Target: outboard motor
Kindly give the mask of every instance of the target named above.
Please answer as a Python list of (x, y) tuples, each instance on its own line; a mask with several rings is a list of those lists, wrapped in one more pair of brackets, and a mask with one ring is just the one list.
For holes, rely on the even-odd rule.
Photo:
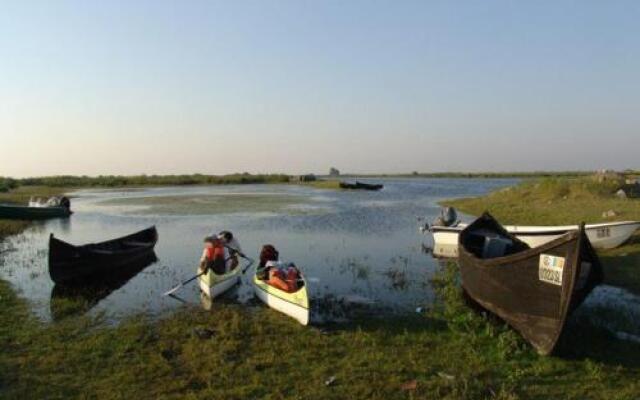
[(440, 215), (432, 224), (434, 226), (443, 226), (445, 227), (452, 226), (458, 222), (457, 217), (457, 213), (454, 207), (442, 207)]

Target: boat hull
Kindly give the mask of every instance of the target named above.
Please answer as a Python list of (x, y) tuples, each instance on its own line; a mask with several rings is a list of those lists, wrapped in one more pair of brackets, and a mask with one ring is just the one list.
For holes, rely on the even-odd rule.
[[(239, 283), (241, 272), (240, 267), (238, 266), (228, 273), (221, 275), (217, 275), (211, 269), (207, 273), (199, 278), (199, 283), (201, 291), (210, 298), (212, 299), (221, 295)], [(198, 273), (200, 273), (201, 269), (198, 269)]]
[(536, 248), (530, 248), (505, 231), (503, 235), (513, 237), (513, 243), (520, 243), (523, 247), (513, 254), (491, 258), (481, 258), (471, 247), (471, 236), (478, 223), (485, 223), (490, 216), (482, 216), (461, 233), (459, 261), (463, 288), (467, 295), (485, 309), (495, 314), (516, 330), (541, 354), (546, 355), (553, 352), (563, 331), (567, 319), (570, 314), (603, 278), (600, 263), (583, 230), (570, 231), (561, 237)]
[(303, 280), (304, 284), (298, 291), (291, 293), (285, 292), (274, 287), (259, 279), (254, 274), (253, 281), (254, 291), (257, 297), (264, 303), (271, 308), (289, 316), (293, 318), (303, 325), (308, 325), (309, 321), (309, 303), (307, 293), (306, 281)]
[[(593, 248), (598, 249), (609, 249), (617, 247), (627, 241), (640, 226), (640, 222), (636, 221), (612, 222), (611, 223), (591, 224), (585, 226), (585, 232)], [(578, 226), (507, 226), (506, 230), (531, 247), (538, 247), (556, 239), (570, 231), (578, 230)], [(440, 257), (458, 257), (458, 234), (468, 225), (460, 224), (453, 227), (440, 227), (436, 226), (431, 228), (434, 242), (433, 255)]]
[(0, 219), (10, 219), (33, 220), (38, 220), (54, 218), (63, 218), (71, 216), (71, 211), (65, 207), (32, 207), (24, 206), (4, 205), (0, 205)]
[(149, 256), (152, 252), (158, 238), (156, 229), (154, 226), (139, 232), (116, 239), (98, 243), (79, 246), (72, 245), (56, 238), (51, 235), (49, 242), (49, 271), (51, 279), (58, 284), (81, 279), (90, 279), (94, 276), (116, 271)]

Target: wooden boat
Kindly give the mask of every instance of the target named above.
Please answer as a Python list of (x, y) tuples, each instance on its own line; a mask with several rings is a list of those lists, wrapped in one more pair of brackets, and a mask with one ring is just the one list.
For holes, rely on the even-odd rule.
[(538, 247), (532, 248), (507, 231), (490, 214), (486, 213), (460, 232), (459, 261), (463, 288), (467, 295), (484, 308), (499, 316), (522, 335), (540, 354), (547, 355), (553, 351), (563, 331), (568, 316), (603, 279), (602, 268), (582, 226)]
[(270, 307), (295, 319), (303, 325), (309, 324), (309, 312), (310, 312), (306, 281), (301, 273), (298, 282), (299, 289), (296, 292), (290, 293), (271, 286), (264, 280), (258, 278), (258, 268), (253, 277), (253, 285), (256, 296), (263, 302)]
[(380, 190), (384, 187), (383, 186), (382, 184), (369, 184), (357, 181), (354, 183), (340, 182), (339, 184), (340, 188), (344, 189), (359, 190), (368, 190), (375, 191)]
[(3, 204), (4, 205), (0, 205), (0, 219), (12, 219), (33, 220), (37, 220), (53, 218), (69, 217), (73, 212), (68, 208), (63, 206), (41, 207), (37, 207), (23, 206)]
[(114, 272), (147, 255), (152, 251), (158, 239), (158, 236), (155, 225), (139, 232), (116, 239), (98, 243), (76, 246), (57, 239), (51, 233), (49, 243), (49, 272), (52, 280), (57, 283), (61, 283), (78, 279), (88, 279), (93, 276), (108, 272)]
[(119, 289), (146, 268), (157, 261), (157, 257), (154, 251), (152, 250), (142, 257), (115, 271), (108, 270), (101, 274), (91, 276), (91, 279), (77, 279), (55, 284), (51, 293), (50, 309), (53, 320), (57, 320), (70, 315), (77, 315), (88, 311), (114, 291)]
[[(622, 221), (616, 222), (589, 224), (585, 225), (585, 232), (592, 246), (597, 249), (609, 249), (617, 247), (627, 241), (640, 226), (640, 221)], [(506, 230), (531, 247), (537, 247), (560, 237), (570, 231), (579, 229), (579, 225), (555, 226), (529, 226), (505, 225)], [(453, 226), (431, 226), (428, 230), (432, 233), (434, 242), (433, 249), (434, 255), (442, 257), (457, 257), (458, 243), (458, 235), (468, 225), (464, 223), (459, 223)]]
[[(210, 269), (203, 275), (199, 277), (200, 288), (202, 292), (212, 299), (226, 292), (238, 283), (242, 274), (242, 269), (239, 264), (232, 270), (224, 274), (216, 274)], [(198, 267), (198, 273), (202, 272)]]

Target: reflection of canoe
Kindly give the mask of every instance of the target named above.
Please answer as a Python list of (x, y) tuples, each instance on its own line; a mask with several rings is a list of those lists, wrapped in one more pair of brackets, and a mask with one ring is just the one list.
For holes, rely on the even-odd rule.
[[(210, 269), (208, 270), (207, 274), (200, 276), (199, 281), (201, 291), (212, 299), (224, 293), (238, 283), (241, 275), (241, 269), (239, 265), (232, 270), (225, 274), (220, 275), (215, 273)], [(202, 271), (198, 270), (198, 274)]]
[(357, 181), (356, 180), (355, 184), (344, 182), (340, 182), (339, 184), (340, 188), (344, 189), (361, 190), (370, 190), (374, 191), (383, 189), (383, 185), (381, 184), (369, 184)]
[[(593, 247), (597, 249), (608, 249), (617, 247), (626, 241), (640, 226), (640, 221), (623, 221), (617, 222), (590, 224), (585, 226), (585, 232)], [(551, 241), (563, 235), (572, 230), (578, 230), (578, 225), (560, 226), (511, 226), (507, 225), (503, 227), (510, 233), (513, 234), (520, 240), (526, 243), (531, 247), (536, 247)], [(468, 224), (460, 223), (452, 227), (433, 226), (429, 229), (433, 233), (434, 247), (434, 256), (457, 256), (458, 235)]]
[(509, 233), (488, 214), (484, 214), (460, 233), (459, 261), (463, 287), (469, 297), (504, 320), (521, 334), (541, 354), (548, 354), (553, 351), (564, 328), (568, 316), (603, 279), (602, 269), (598, 259), (590, 244), (583, 227), (569, 232), (556, 239), (541, 246), (532, 248)]
[(309, 302), (307, 292), (307, 286), (306, 281), (301, 273), (299, 281), (299, 289), (295, 292), (289, 293), (269, 285), (265, 281), (258, 278), (257, 274), (254, 274), (253, 281), (254, 290), (258, 298), (268, 306), (289, 316), (295, 319), (303, 325), (307, 325), (309, 321)]
[(115, 272), (109, 271), (98, 276), (94, 276), (89, 280), (76, 279), (60, 284), (55, 284), (51, 293), (51, 301), (50, 305), (52, 317), (56, 320), (73, 313), (74, 314), (84, 313), (93, 307), (100, 301), (108, 296), (114, 291), (122, 287), (130, 280), (147, 267), (157, 261), (156, 253), (152, 250), (142, 257), (120, 269), (116, 270)]
[(153, 226), (139, 232), (116, 239), (99, 243), (75, 246), (55, 238), (51, 234), (49, 244), (49, 270), (51, 278), (54, 282), (59, 283), (75, 279), (85, 278), (105, 272), (115, 272), (119, 269), (145, 256), (154, 249), (158, 237), (156, 228)]
[(35, 207), (12, 205), (8, 205), (0, 205), (0, 219), (18, 219), (31, 220), (66, 217), (70, 216), (72, 212), (68, 208), (63, 206), (45, 207)]

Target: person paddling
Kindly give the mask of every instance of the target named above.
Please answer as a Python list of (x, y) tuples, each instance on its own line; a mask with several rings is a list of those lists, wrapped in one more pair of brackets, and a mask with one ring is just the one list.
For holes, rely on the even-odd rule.
[(223, 231), (218, 234), (212, 234), (204, 239), (205, 244), (200, 263), (200, 270), (205, 273), (210, 269), (217, 274), (224, 274), (236, 268), (239, 264), (238, 254), (242, 252), (240, 245), (233, 235), (230, 231)]

